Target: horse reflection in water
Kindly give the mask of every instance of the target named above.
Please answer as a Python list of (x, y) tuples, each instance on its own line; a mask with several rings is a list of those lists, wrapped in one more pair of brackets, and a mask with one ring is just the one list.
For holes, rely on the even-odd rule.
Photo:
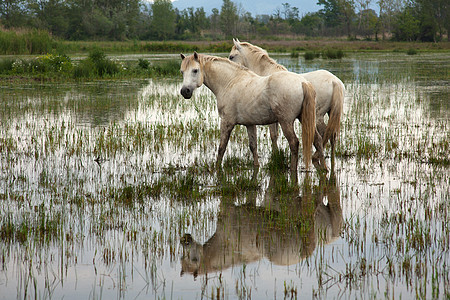
[(194, 276), (224, 270), (235, 265), (246, 264), (258, 261), (265, 257), (275, 265), (290, 265), (298, 263), (312, 254), (318, 243), (329, 244), (339, 237), (343, 221), (339, 189), (333, 171), (328, 179), (322, 175), (319, 186), (311, 187), (309, 179), (305, 179), (301, 196), (297, 195), (277, 192), (277, 187), (280, 183), (280, 179), (272, 176), (261, 207), (256, 207), (254, 199), (246, 202), (252, 202), (238, 206), (222, 201), (215, 234), (203, 245), (195, 241), (190, 234), (185, 234), (181, 239), (183, 250), (181, 274), (190, 273)]

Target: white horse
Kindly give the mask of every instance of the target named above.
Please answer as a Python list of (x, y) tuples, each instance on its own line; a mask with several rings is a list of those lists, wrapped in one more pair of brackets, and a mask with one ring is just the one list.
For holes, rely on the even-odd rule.
[(290, 170), (295, 181), (297, 177), (298, 154), (299, 142), (294, 130), (294, 122), (297, 118), (301, 121), (302, 127), (303, 159), (307, 169), (311, 160), (311, 151), (315, 129), (315, 92), (311, 84), (300, 75), (289, 72), (278, 72), (274, 75), (263, 77), (227, 59), (213, 56), (199, 54), (195, 53), (187, 57), (181, 54), (182, 61), (180, 69), (183, 75), (183, 84), (181, 92), (184, 98), (190, 99), (194, 90), (204, 84), (214, 93), (217, 99), (218, 111), (221, 119), (220, 128), (220, 142), (217, 159), (217, 163), (220, 167), (231, 132), (235, 125), (245, 125), (248, 132), (250, 148), (252, 152), (255, 166), (259, 165), (257, 152), (256, 125), (264, 125), (278, 122), (289, 143), (291, 154)]
[[(322, 138), (323, 148), (330, 139), (332, 159), (334, 159), (335, 147), (335, 142), (339, 135), (340, 127), (340, 122), (343, 106), (345, 87), (340, 79), (328, 71), (324, 70), (319, 70), (302, 74), (306, 80), (312, 83), (316, 92), (316, 122), (317, 130)], [(234, 45), (228, 58), (247, 67), (259, 75), (265, 76), (282, 71), (288, 71), (285, 67), (275, 62), (264, 49), (246, 42), (241, 42), (237, 39), (233, 39)], [(273, 149), (277, 149), (277, 144), (278, 128), (276, 123), (270, 126), (270, 131)], [(329, 115), (328, 123), (325, 126), (324, 117), (325, 113)], [(317, 148), (319, 147), (317, 136), (313, 145)], [(320, 159), (320, 152), (313, 156)]]

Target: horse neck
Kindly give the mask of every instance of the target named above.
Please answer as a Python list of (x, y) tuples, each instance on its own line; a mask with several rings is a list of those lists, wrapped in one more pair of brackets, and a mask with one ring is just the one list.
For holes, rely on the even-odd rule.
[(265, 55), (260, 58), (258, 60), (258, 58), (254, 56), (253, 59), (248, 59), (249, 66), (248, 67), (252, 70), (259, 75), (264, 76), (266, 76), (275, 73), (275, 72), (286, 71), (287, 69), (281, 65), (278, 64), (266, 55)]
[(230, 63), (223, 62), (219, 60), (210, 60), (205, 62), (203, 65), (204, 83), (216, 96), (221, 93), (222, 90), (227, 87), (227, 86), (236, 76), (237, 71), (235, 66), (228, 64)]

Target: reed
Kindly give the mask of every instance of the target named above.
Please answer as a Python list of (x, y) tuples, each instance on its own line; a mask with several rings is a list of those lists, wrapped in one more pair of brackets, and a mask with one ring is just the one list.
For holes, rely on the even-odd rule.
[(6, 55), (29, 54), (43, 54), (48, 53), (60, 46), (60, 42), (56, 41), (47, 31), (34, 29), (32, 30), (28, 30), (12, 31), (2, 29), (4, 30), (0, 30), (0, 54)]

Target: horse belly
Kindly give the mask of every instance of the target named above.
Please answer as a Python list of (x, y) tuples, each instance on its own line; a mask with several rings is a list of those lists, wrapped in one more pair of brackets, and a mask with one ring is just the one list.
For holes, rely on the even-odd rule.
[(271, 124), (277, 122), (277, 118), (275, 116), (269, 103), (260, 99), (255, 99), (254, 101), (248, 102), (239, 103), (236, 108), (237, 124), (244, 125), (264, 125)]
[(291, 72), (284, 71), (282, 72), (278, 72), (271, 75), (271, 79), (268, 91), (268, 96), (271, 100), (272, 109), (275, 115), (279, 118), (283, 118), (286, 120), (294, 120), (300, 113), (304, 96), (302, 83), (306, 81), (302, 76)]

